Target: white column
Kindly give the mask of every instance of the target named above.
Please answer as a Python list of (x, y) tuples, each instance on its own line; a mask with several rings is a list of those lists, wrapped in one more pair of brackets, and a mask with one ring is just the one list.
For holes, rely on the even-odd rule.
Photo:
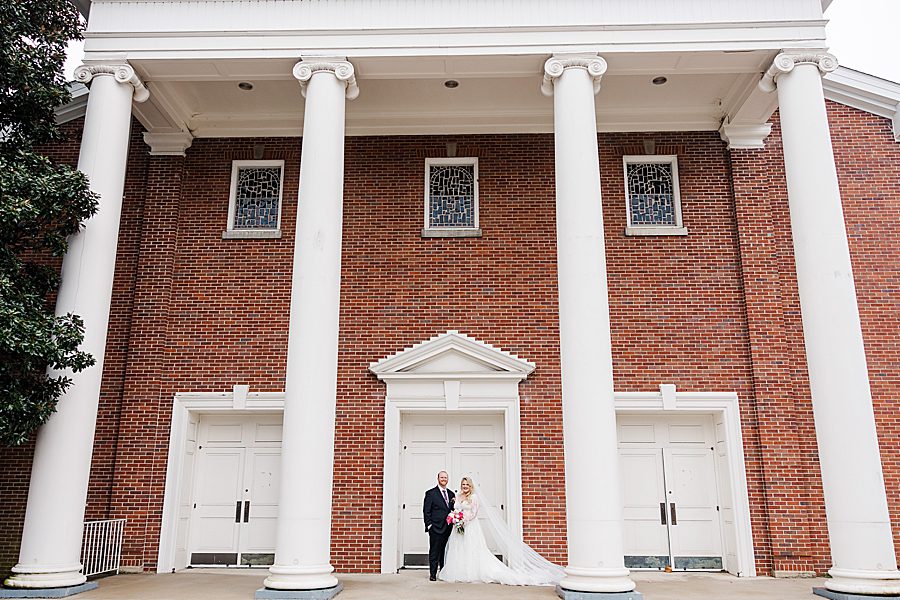
[(301, 160), (299, 202), (293, 267), (284, 416), (280, 498), (275, 562), (265, 583), (266, 588), (285, 590), (308, 590), (336, 587), (338, 583), (330, 563), (330, 546), (340, 288), (344, 149), (345, 98), (354, 98), (358, 93), (352, 64), (340, 58), (303, 59), (294, 67), (294, 75), (300, 82), (306, 99)]
[(833, 566), (825, 586), (831, 590), (855, 594), (900, 594), (900, 573), (897, 568), (877, 438), (868, 374), (848, 244), (820, 74), (835, 70), (837, 63), (832, 55), (812, 52), (780, 53), (760, 84), (763, 89), (777, 88), (780, 112), (789, 203), (804, 334)]
[(38, 432), (31, 476), (19, 561), (5, 585), (20, 588), (46, 588), (76, 585), (84, 582), (80, 562), (83, 522), (105, 350), (130, 131), (132, 99), (142, 102), (150, 95), (128, 65), (80, 66), (75, 73), (76, 80), (91, 82), (78, 166), (90, 179), (90, 188), (100, 195), (99, 211), (87, 221), (83, 230), (72, 237), (62, 265), (62, 277), (55, 314), (76, 313), (84, 319), (85, 335), (81, 348), (96, 359), (95, 365), (79, 373), (50, 373), (72, 377), (73, 383), (59, 400), (56, 411)]
[(624, 565), (622, 537), (623, 531), (615, 413), (607, 279), (601, 197), (595, 103), (594, 98), (607, 63), (597, 55), (556, 55), (546, 62), (542, 91), (554, 97), (555, 162), (560, 340), (565, 461), (568, 546), (568, 565), (561, 585), (564, 589), (586, 592), (628, 592), (636, 587)]

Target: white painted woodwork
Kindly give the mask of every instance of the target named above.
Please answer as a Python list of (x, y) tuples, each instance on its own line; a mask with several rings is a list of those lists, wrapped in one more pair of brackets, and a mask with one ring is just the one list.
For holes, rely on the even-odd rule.
[[(427, 415), (453, 420), (459, 414), (482, 414), (501, 415), (503, 424), (502, 481), (488, 491), (506, 497), (505, 514), (512, 534), (522, 539), (521, 450), (518, 383), (535, 369), (532, 363), (455, 331), (450, 331), (407, 348), (370, 365), (370, 370), (387, 384), (385, 409), (383, 515), (381, 562), (381, 573), (394, 573), (402, 564), (402, 551), (405, 541), (400, 535), (404, 519), (402, 506), (406, 494), (423, 493), (417, 486), (407, 490), (400, 475), (404, 472), (401, 423)], [(446, 450), (439, 450), (434, 454), (418, 454), (413, 460), (423, 462), (422, 472), (433, 470), (439, 462), (445, 464), (437, 470), (469, 470), (478, 473), (491, 467), (494, 458), (476, 448), (471, 453), (462, 448), (450, 453), (448, 469)], [(495, 439), (495, 429), (488, 430), (484, 424), (470, 423), (460, 431), (460, 439), (470, 445), (482, 440)], [(439, 425), (431, 424), (420, 430), (421, 435), (440, 436)], [(421, 513), (421, 498), (415, 499)], [(428, 477), (434, 480), (436, 471)]]
[[(748, 490), (747, 485), (738, 397), (735, 393), (677, 392), (674, 385), (663, 384), (657, 393), (635, 392), (615, 394), (620, 448), (641, 446), (663, 450), (670, 435), (662, 426), (669, 423), (697, 423), (697, 415), (710, 415), (713, 428), (707, 439), (714, 439), (716, 476), (719, 487), (720, 517), (725, 568), (728, 572), (741, 577), (751, 577), (756, 575)], [(673, 438), (684, 439), (685, 435), (676, 433)]]
[[(181, 457), (181, 475), (183, 482), (178, 488), (174, 543), (175, 547), (174, 563), (170, 570), (185, 568), (189, 563), (189, 549), (188, 544), (193, 506), (192, 500), (195, 464), (198, 443), (200, 414), (194, 413), (189, 416), (183, 444), (183, 457)], [(172, 490), (167, 485), (167, 493), (171, 494)], [(164, 518), (163, 530), (167, 528), (166, 522)], [(177, 455), (177, 449), (172, 449), (172, 453)]]
[(271, 419), (266, 421), (269, 432), (266, 436), (270, 442), (280, 422), (284, 401), (284, 394), (271, 392), (250, 392), (247, 385), (235, 385), (232, 392), (177, 393), (173, 399), (160, 536), (159, 551), (157, 561), (157, 573), (167, 573), (187, 567), (189, 558), (190, 517), (193, 510), (193, 489), (195, 462), (200, 434), (199, 425), (201, 417), (208, 419), (217, 416), (234, 416), (240, 413), (242, 419)]
[[(339, 59), (312, 60), (312, 73), (304, 72), (311, 62), (301, 61), (295, 69), (306, 96), (301, 172), (293, 266), (285, 396), (281, 491), (277, 527), (276, 558), (264, 586), (272, 589), (295, 590), (330, 588), (338, 585), (330, 561), (330, 546), (340, 289), (344, 156), (344, 128), (345, 98), (351, 91), (352, 65)], [(318, 493), (308, 493), (312, 481)]]
[[(191, 490), (190, 537), (188, 555), (195, 553), (236, 553), (236, 565), (242, 564), (241, 554), (273, 554), (275, 549), (275, 520), (277, 516), (282, 436), (281, 416), (277, 415), (244, 415), (217, 415), (201, 417), (199, 439), (195, 466), (185, 475), (195, 474), (195, 479), (186, 482), (185, 488)], [(241, 502), (241, 516), (236, 523), (236, 505)], [(249, 503), (246, 523), (244, 519), (245, 502)]]
[(670, 556), (669, 525), (661, 523), (660, 503), (665, 501), (666, 496), (665, 477), (661, 450), (656, 448), (624, 448), (620, 446), (619, 454), (622, 477), (624, 528), (624, 556)]
[(832, 56), (812, 52), (779, 54), (768, 74), (770, 83), (778, 88), (786, 177), (804, 335), (833, 565), (825, 587), (835, 591), (860, 594), (900, 594), (900, 581), (888, 511), (855, 287), (820, 74), (837, 68)]
[(137, 84), (130, 79), (134, 74), (127, 65), (81, 67), (83, 81), (93, 79), (84, 126), (78, 166), (89, 178), (91, 189), (100, 195), (98, 212), (86, 221), (81, 231), (69, 238), (69, 248), (63, 260), (62, 279), (56, 306), (56, 315), (75, 313), (82, 317), (86, 331), (80, 349), (91, 354), (96, 361), (95, 365), (79, 373), (63, 372), (50, 374), (70, 376), (73, 384), (59, 399), (56, 411), (37, 434), (24, 526), (18, 561), (5, 585), (20, 588), (45, 588), (77, 585), (85, 581), (80, 562), (85, 507), (107, 334), (129, 138), (132, 101)]
[[(610, 60), (610, 83), (599, 112), (602, 131), (717, 130), (725, 118), (742, 129), (730, 135), (745, 145), (752, 127), (764, 124), (775, 107), (764, 93), (750, 97), (758, 75), (783, 47), (825, 47), (822, 8), (818, 0), (760, 0), (756, 2), (710, 2), (706, 0), (677, 0), (648, 4), (625, 0), (570, 0), (563, 2), (489, 0), (440, 6), (409, 0), (374, 1), (264, 1), (216, 2), (209, 0), (94, 1), (87, 33), (87, 57), (127, 56), (146, 80), (153, 82), (154, 98), (135, 112), (150, 133), (203, 137), (300, 135), (303, 115), (295, 103), (290, 71), (298, 53), (352, 56), (361, 77), (381, 80), (367, 87), (366, 97), (348, 112), (347, 133), (353, 135), (552, 132), (552, 112), (530, 83), (550, 53), (600, 51)], [(666, 86), (651, 86), (650, 80), (660, 74), (670, 78)], [(450, 78), (462, 81), (458, 89), (446, 90), (441, 83)], [(239, 81), (251, 81), (257, 87), (249, 93), (236, 88)]]
[[(413, 413), (402, 417), (401, 428), (402, 455), (401, 460), (401, 546), (400, 555), (428, 553), (428, 535), (424, 530), (422, 506), (425, 491), (436, 486), (436, 476), (439, 471), (447, 471), (450, 477), (449, 488), (458, 492), (460, 479), (464, 476), (472, 477), (478, 489), (483, 489), (492, 502), (506, 506), (503, 446), (506, 437), (502, 414), (463, 414), (445, 413), (417, 414)], [(490, 538), (489, 545), (497, 552)]]
[(184, 32), (259, 31), (318, 32), (371, 30), (379, 33), (391, 30), (411, 31), (460, 29), (541, 27), (547, 29), (580, 27), (593, 28), (599, 25), (633, 27), (669, 24), (690, 25), (707, 24), (783, 22), (798, 26), (804, 21), (820, 21), (823, 11), (820, 0), (755, 0), (751, 2), (711, 3), (705, 0), (684, 0), (654, 4), (651, 11), (647, 5), (627, 0), (606, 0), (600, 4), (592, 0), (568, 0), (563, 7), (537, 0), (470, 0), (454, 4), (437, 11), (429, 4), (410, 0), (322, 0), (315, 2), (288, 0), (274, 4), (260, 0), (224, 4), (213, 0), (96, 0), (92, 3), (90, 27), (91, 32), (149, 32), (180, 31)]
[[(677, 569), (683, 568), (679, 557), (720, 557), (724, 559), (720, 510), (720, 485), (716, 462), (714, 417), (710, 415), (679, 416), (671, 414), (647, 416), (618, 415), (619, 452), (623, 481), (623, 505), (625, 513), (625, 556), (669, 556), (669, 565)], [(664, 503), (665, 524), (661, 515), (660, 503)], [(675, 507), (676, 520), (672, 520), (672, 503)]]
[(192, 518), (191, 545), (191, 553), (221, 553), (238, 551), (240, 523), (236, 522), (235, 511), (236, 504), (242, 497), (246, 449), (239, 447), (225, 447), (223, 448), (206, 448), (199, 453), (194, 499), (197, 505)]
[(556, 206), (562, 403), (565, 457), (568, 564), (562, 588), (588, 592), (628, 592), (636, 587), (624, 566), (622, 547), (622, 512), (617, 452), (608, 294), (594, 96), (607, 64), (597, 55), (564, 55), (547, 60), (542, 90), (553, 95), (554, 109)]

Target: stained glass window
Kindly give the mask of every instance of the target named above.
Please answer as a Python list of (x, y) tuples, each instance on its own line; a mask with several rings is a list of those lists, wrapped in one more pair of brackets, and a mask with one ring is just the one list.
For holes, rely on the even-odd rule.
[(476, 165), (471, 161), (469, 164), (428, 164), (428, 185), (427, 228), (477, 228), (477, 204)]
[(633, 227), (680, 227), (680, 208), (678, 204), (677, 174), (674, 157), (664, 162), (654, 161), (642, 162), (639, 157), (631, 160), (626, 158), (625, 162), (629, 225)]
[(232, 229), (236, 230), (257, 229), (278, 229), (281, 197), (282, 166), (236, 166), (237, 171), (234, 184), (234, 208)]

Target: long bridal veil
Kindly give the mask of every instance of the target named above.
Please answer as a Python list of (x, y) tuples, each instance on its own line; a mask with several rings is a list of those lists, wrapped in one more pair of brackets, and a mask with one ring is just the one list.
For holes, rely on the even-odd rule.
[(522, 541), (512, 533), (503, 515), (494, 502), (484, 494), (484, 488), (475, 484), (475, 494), (478, 499), (478, 509), (477, 516), (483, 527), (490, 531), (499, 551), (505, 558), (510, 569), (523, 576), (529, 585), (553, 585), (562, 579), (565, 574), (563, 567), (549, 561)]

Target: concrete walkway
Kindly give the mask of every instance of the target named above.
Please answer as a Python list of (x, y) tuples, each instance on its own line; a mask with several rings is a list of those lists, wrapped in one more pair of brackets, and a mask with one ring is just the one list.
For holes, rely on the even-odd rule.
[[(265, 576), (265, 570), (221, 570), (201, 569), (172, 574), (121, 575), (100, 580), (98, 589), (78, 596), (79, 600), (251, 600), (255, 590), (260, 587)], [(775, 579), (767, 578), (739, 579), (726, 574), (692, 573), (652, 573), (634, 572), (633, 576), (646, 600), (814, 600), (810, 588), (824, 584), (822, 579)], [(338, 600), (472, 600), (533, 599), (553, 600), (557, 597), (551, 588), (429, 582), (425, 570), (413, 570), (394, 575), (339, 575), (345, 587)]]

